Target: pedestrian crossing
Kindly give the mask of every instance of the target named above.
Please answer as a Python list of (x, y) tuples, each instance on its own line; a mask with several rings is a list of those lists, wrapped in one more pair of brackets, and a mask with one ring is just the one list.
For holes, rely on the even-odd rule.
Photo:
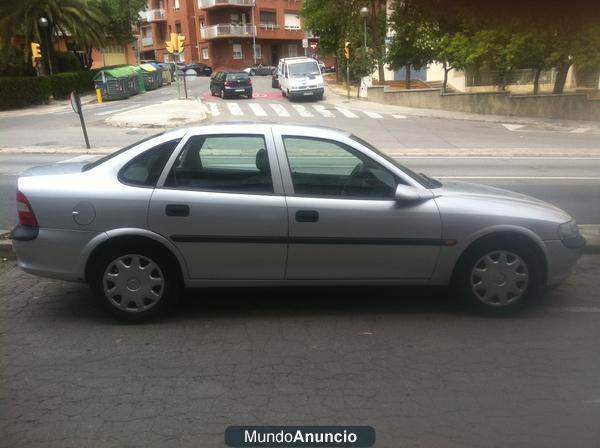
[(267, 117), (276, 118), (337, 118), (358, 119), (362, 118), (377, 119), (402, 119), (407, 117), (402, 115), (378, 112), (366, 110), (357, 111), (341, 107), (319, 104), (306, 105), (281, 103), (257, 102), (233, 102), (231, 101), (221, 102), (208, 101), (204, 103), (207, 114), (213, 117), (223, 116), (246, 117), (258, 117), (263, 118)]

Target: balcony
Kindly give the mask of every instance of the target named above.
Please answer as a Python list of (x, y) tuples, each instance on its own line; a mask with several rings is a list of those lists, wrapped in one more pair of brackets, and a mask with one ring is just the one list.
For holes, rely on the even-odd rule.
[(166, 11), (163, 9), (151, 9), (149, 10), (143, 11), (139, 14), (142, 21), (149, 22), (166, 21)]
[(142, 40), (142, 46), (146, 47), (147, 46), (152, 46), (153, 44), (153, 38), (151, 37), (143, 37)]
[(216, 25), (208, 26), (201, 29), (201, 38), (205, 40), (218, 38), (237, 37), (251, 37), (256, 35), (256, 27), (251, 25), (239, 24), (220, 24)]
[(276, 23), (260, 23), (260, 27), (262, 30), (271, 31), (275, 31), (280, 28), (279, 27)]
[(302, 31), (302, 29), (300, 25), (284, 25), (284, 29), (288, 31)]
[(249, 7), (254, 6), (256, 0), (198, 0), (198, 9), (206, 9), (225, 6), (232, 6)]

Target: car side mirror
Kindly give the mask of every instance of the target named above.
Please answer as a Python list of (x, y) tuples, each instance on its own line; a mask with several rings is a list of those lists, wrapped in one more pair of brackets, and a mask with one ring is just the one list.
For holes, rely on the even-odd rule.
[(397, 202), (401, 202), (405, 203), (410, 202), (423, 202), (433, 197), (431, 193), (427, 190), (421, 190), (409, 185), (399, 184), (396, 189), (395, 194), (395, 199)]

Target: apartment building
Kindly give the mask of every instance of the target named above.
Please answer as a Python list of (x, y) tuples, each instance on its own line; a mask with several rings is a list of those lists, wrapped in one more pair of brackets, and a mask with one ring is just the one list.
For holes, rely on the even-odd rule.
[(255, 63), (276, 64), (281, 57), (299, 56), (306, 53), (301, 41), (306, 37), (300, 12), (302, 0), (149, 0), (147, 10), (141, 13), (142, 21), (140, 28), (140, 58), (147, 59), (168, 60), (164, 43), (172, 31), (186, 36), (186, 48), (180, 60), (184, 62), (200, 61), (216, 69), (240, 69)]

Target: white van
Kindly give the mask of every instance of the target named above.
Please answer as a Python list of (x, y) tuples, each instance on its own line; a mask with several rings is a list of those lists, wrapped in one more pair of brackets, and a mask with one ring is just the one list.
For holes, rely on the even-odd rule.
[(277, 78), (282, 94), (292, 100), (305, 97), (312, 97), (318, 100), (323, 99), (324, 89), (324, 80), (318, 63), (315, 59), (306, 57), (292, 57), (279, 60), (277, 72)]

